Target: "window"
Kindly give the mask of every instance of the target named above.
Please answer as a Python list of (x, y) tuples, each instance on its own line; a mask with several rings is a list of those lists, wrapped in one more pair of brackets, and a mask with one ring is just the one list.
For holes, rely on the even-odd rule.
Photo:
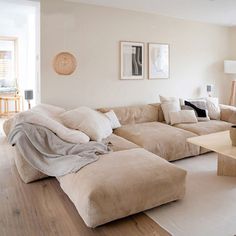
[(1, 36), (0, 39), (0, 87), (16, 87), (17, 81), (17, 74), (16, 67), (17, 69), (16, 60), (16, 39), (1, 39)]

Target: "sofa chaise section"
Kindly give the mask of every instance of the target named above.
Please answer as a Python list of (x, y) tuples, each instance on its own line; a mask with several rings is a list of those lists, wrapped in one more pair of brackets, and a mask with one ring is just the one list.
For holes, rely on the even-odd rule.
[(149, 122), (147, 123), (133, 124), (129, 125), (125, 125), (115, 130), (115, 134), (116, 134), (124, 138), (157, 155), (169, 161), (172, 161), (191, 156), (199, 155), (200, 148), (195, 145), (190, 144), (186, 142), (186, 139), (192, 137), (196, 136), (194, 133), (173, 127), (170, 126), (163, 123), (157, 122)]
[[(12, 150), (14, 154), (14, 158), (17, 169), (20, 176), (23, 181), (23, 182), (28, 183), (38, 180), (48, 177), (46, 174), (44, 174), (30, 165), (22, 156), (19, 151), (17, 147), (15, 146)], [(109, 145), (113, 151), (127, 150), (139, 147), (135, 144), (125, 139), (114, 134), (111, 134), (109, 137), (102, 141), (109, 143)]]
[(149, 209), (175, 200), (182, 199), (185, 193), (185, 183), (186, 171), (181, 169), (159, 157), (141, 148), (133, 149), (115, 152), (101, 156), (98, 161), (86, 166), (76, 173), (71, 174), (58, 178), (61, 186), (64, 191), (75, 205), (80, 215), (88, 227), (95, 227), (117, 219)]

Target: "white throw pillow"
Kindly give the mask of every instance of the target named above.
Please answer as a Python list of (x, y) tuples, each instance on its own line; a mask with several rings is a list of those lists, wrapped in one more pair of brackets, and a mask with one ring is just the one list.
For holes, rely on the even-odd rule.
[(170, 112), (177, 112), (181, 110), (180, 106), (179, 101), (177, 102), (169, 102), (163, 103), (161, 104), (161, 108), (162, 108), (165, 120), (167, 124), (170, 124), (170, 118), (169, 116)]
[(44, 114), (37, 112), (33, 110), (27, 110), (29, 111), (22, 112), (11, 118), (11, 127), (10, 129), (14, 128), (16, 124), (23, 123), (29, 123), (33, 124), (40, 125), (49, 129), (53, 132), (64, 141), (72, 143), (86, 143), (90, 140), (88, 136), (82, 132), (77, 130), (73, 130), (66, 127), (62, 124), (60, 123), (56, 120)]
[(160, 99), (160, 101), (161, 103), (174, 102), (178, 103), (179, 101), (179, 99), (174, 97), (167, 97), (159, 95)]
[(183, 110), (175, 112), (170, 112), (169, 114), (171, 125), (183, 123), (197, 123), (198, 121), (194, 111), (192, 110)]
[(66, 112), (60, 115), (60, 118), (64, 125), (72, 129), (76, 129), (81, 131), (88, 135), (91, 139), (92, 140), (96, 141), (100, 141), (105, 138), (106, 138), (113, 133), (112, 132), (111, 124), (108, 118), (103, 114), (87, 107), (79, 107), (79, 108), (72, 110)]
[(40, 104), (38, 105), (37, 105), (30, 110), (37, 112), (38, 112), (47, 116), (52, 117), (57, 117), (62, 113), (66, 111), (65, 109), (60, 107), (48, 104)]
[(206, 98), (206, 102), (209, 118), (215, 120), (219, 120), (220, 118), (220, 111), (219, 102), (218, 98), (214, 97), (208, 97)]
[(113, 110), (109, 110), (111, 111), (104, 113), (105, 115), (110, 121), (112, 129), (115, 129), (121, 127), (121, 125), (114, 111)]

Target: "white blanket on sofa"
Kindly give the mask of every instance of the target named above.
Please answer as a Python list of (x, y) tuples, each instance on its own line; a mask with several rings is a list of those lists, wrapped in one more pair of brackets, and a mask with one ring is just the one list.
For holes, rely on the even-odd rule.
[(89, 142), (90, 138), (84, 133), (78, 130), (69, 129), (59, 122), (56, 117), (49, 116), (46, 112), (40, 111), (36, 109), (41, 106), (39, 105), (34, 109), (19, 113), (19, 114), (8, 120), (4, 122), (4, 130), (7, 136), (11, 130), (17, 125), (23, 123), (29, 123), (42, 126), (47, 128), (53, 132), (59, 137), (65, 141), (67, 142), (74, 143), (85, 143)]
[(73, 144), (66, 142), (61, 139), (50, 130), (42, 126), (29, 124), (30, 123), (23, 123), (15, 126), (11, 131), (8, 136), (8, 140), (11, 145), (16, 145), (24, 159), (36, 169), (47, 175), (52, 176), (62, 176), (69, 173), (76, 172), (81, 168), (88, 164), (98, 160), (98, 155), (104, 154), (108, 153), (109, 149), (108, 146), (102, 143), (94, 142), (89, 142), (85, 144)]

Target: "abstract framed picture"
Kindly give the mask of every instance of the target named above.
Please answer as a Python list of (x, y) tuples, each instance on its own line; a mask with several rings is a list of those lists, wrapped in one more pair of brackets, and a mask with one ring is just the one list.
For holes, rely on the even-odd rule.
[(138, 42), (129, 42), (121, 41), (120, 44), (120, 54), (121, 66), (120, 70), (121, 74), (121, 79), (123, 80), (138, 79), (143, 79), (144, 77), (144, 43)]
[(169, 71), (170, 65), (169, 54), (170, 54), (169, 50), (169, 46), (168, 44), (150, 43), (148, 45), (148, 60), (149, 64), (148, 67), (149, 75), (149, 79), (168, 79), (169, 77), (170, 72)]

